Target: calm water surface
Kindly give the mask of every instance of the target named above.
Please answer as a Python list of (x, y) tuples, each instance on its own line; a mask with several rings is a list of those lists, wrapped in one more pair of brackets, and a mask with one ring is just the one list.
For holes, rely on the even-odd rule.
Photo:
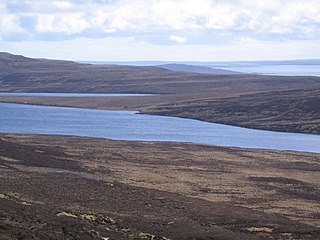
[(320, 66), (314, 65), (256, 65), (252, 66), (230, 66), (220, 67), (223, 69), (241, 72), (246, 73), (261, 74), (270, 75), (291, 76), (320, 76)]
[(95, 93), (0, 93), (0, 97), (3, 96), (7, 96), (20, 97), (18, 96), (25, 97), (70, 97), (118, 97), (137, 96), (152, 96), (155, 94), (126, 94), (128, 93), (120, 94), (113, 94)]
[(220, 124), (210, 123), (195, 120), (172, 117), (156, 116), (137, 114), (133, 111), (112, 111), (85, 109), (39, 106), (18, 104), (0, 103), (0, 132), (5, 133), (38, 134), (50, 134), (73, 135), (125, 140), (164, 141), (189, 142), (218, 145), (223, 146), (231, 146), (247, 148), (257, 148), (283, 150), (290, 150), (314, 152), (320, 153), (320, 135), (299, 134), (291, 133), (283, 133), (248, 129)]

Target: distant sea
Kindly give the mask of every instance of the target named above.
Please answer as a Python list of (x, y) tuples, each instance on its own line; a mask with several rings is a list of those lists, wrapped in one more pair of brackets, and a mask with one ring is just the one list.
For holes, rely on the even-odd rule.
[(245, 73), (260, 74), (270, 75), (293, 76), (320, 76), (320, 58), (315, 60), (295, 60), (273, 61), (249, 61), (215, 62), (202, 62), (184, 61), (180, 62), (168, 61), (147, 61), (125, 62), (105, 62), (83, 61), (78, 63), (103, 64), (117, 64), (122, 65), (145, 66), (156, 66), (166, 64), (183, 64), (208, 67), (218, 69), (228, 70)]
[(257, 65), (249, 66), (243, 65), (237, 66), (233, 65), (227, 66), (229, 65), (223, 66), (211, 66), (213, 65), (209, 66), (213, 68), (218, 68), (222, 69), (235, 71), (245, 73), (260, 74), (271, 75), (292, 76), (320, 76), (320, 66), (318, 65)]

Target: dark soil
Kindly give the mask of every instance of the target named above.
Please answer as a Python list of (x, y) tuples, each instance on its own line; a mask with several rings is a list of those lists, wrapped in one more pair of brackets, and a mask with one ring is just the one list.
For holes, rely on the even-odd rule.
[(72, 137), (45, 136), (0, 135), (0, 239), (100, 239), (104, 237), (114, 239), (236, 239), (319, 239), (320, 231), (320, 218), (317, 206), (319, 202), (319, 171), (313, 171), (285, 168), (298, 160), (307, 164), (320, 165), (320, 154), (235, 149), (191, 144), (131, 142)]

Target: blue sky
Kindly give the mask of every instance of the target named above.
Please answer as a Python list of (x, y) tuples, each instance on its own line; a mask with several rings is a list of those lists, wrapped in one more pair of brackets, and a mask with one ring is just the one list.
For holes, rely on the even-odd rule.
[(173, 0), (23, 0), (0, 0), (0, 50), (32, 57), (79, 60), (114, 61), (164, 60), (175, 61), (219, 61), (242, 60), (271, 60), (320, 58), (320, 0), (314, 0)]

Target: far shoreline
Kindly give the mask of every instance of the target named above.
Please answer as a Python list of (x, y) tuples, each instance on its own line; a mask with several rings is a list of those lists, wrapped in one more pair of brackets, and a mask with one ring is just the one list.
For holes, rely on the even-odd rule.
[[(296, 128), (280, 127), (270, 121), (270, 124), (263, 126), (244, 122), (236, 118), (234, 120), (224, 119), (224, 116), (215, 116), (214, 114), (208, 118), (195, 114), (183, 113), (175, 112), (176, 109), (170, 109), (175, 100), (176, 94), (148, 94), (140, 93), (136, 94), (130, 93), (104, 93), (107, 94), (113, 94), (110, 96), (95, 96), (95, 94), (91, 95), (93, 93), (78, 93), (81, 94), (89, 94), (90, 96), (40, 96), (0, 96), (0, 102), (22, 104), (45, 106), (58, 107), (67, 107), (87, 109), (106, 110), (136, 111), (140, 114), (145, 114), (159, 116), (163, 116), (178, 117), (188, 119), (192, 119), (207, 122), (221, 124), (258, 130), (262, 130), (280, 132), (311, 134), (320, 135), (320, 129), (316, 131), (312, 130), (301, 130)], [(77, 93), (52, 93), (55, 94), (79, 94)], [(182, 99), (186, 99), (186, 96), (178, 96)], [(224, 101), (224, 98), (219, 98), (216, 100)], [(255, 116), (249, 116), (254, 120)], [(103, 93), (96, 93), (99, 95), (103, 95)], [(163, 102), (164, 107), (161, 106), (161, 102)], [(47, 93), (38, 93), (42, 95)], [(291, 121), (288, 125), (292, 125)], [(118, 96), (111, 96), (114, 94)]]

